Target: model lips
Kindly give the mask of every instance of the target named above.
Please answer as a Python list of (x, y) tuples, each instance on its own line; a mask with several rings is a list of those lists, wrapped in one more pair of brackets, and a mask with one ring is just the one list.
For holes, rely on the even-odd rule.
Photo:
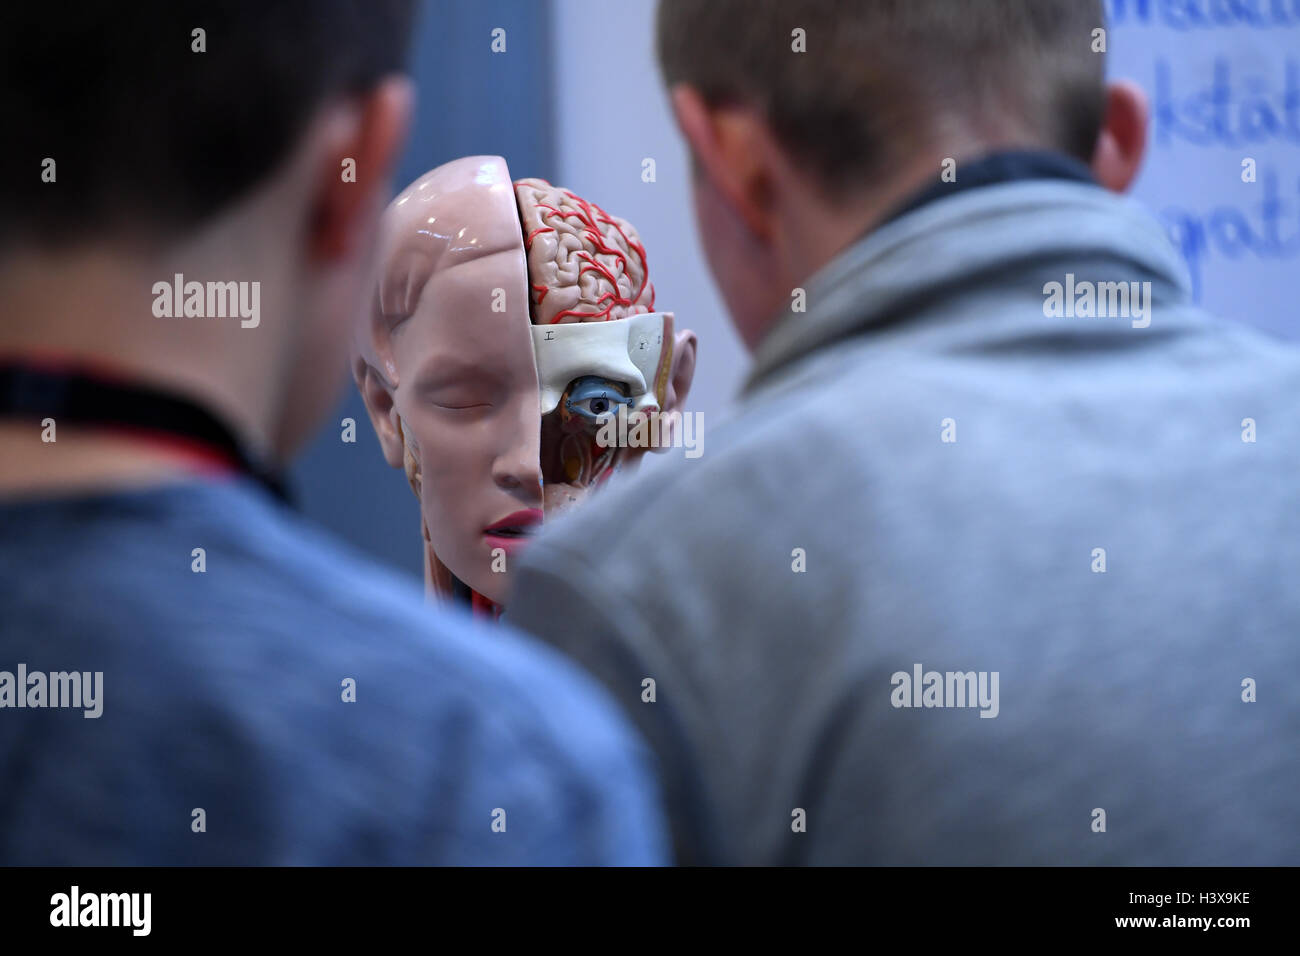
[(489, 526), (485, 531), (488, 536), (507, 538), (526, 537), (532, 534), (537, 526), (542, 523), (544, 514), (540, 509), (529, 509), (516, 512)]

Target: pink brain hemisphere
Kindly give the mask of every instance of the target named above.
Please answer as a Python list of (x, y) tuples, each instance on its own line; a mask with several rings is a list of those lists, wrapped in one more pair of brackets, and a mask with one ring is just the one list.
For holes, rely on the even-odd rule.
[(540, 179), (522, 179), (514, 184), (525, 239), (534, 325), (615, 320), (654, 310), (654, 289), (648, 278), (645, 250), (635, 229), (625, 220), (608, 214), (598, 206)]

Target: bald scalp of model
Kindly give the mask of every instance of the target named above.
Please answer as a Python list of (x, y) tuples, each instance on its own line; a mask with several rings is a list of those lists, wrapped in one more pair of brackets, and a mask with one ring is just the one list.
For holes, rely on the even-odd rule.
[(353, 372), (389, 465), (404, 468), (421, 505), (425, 542), (426, 585), (437, 594), (450, 595), (457, 580), (497, 604), (504, 598), (508, 557), (543, 518), (539, 456), (539, 396), (528, 314), (528, 282), (521, 229), (507, 165), (498, 157), (467, 157), (437, 168), (408, 187), (392, 202), (383, 220), (376, 289), (369, 313), (357, 331)]
[(358, 329), (354, 373), (360, 375), (365, 366), (384, 372), (392, 387), (398, 384), (392, 353), (392, 336), (415, 312), (427, 284), (439, 271), (500, 254), (502, 261), (480, 264), (482, 274), (502, 280), (494, 311), (505, 312), (509, 292), (522, 293), (527, 307), (527, 269), (523, 257), (523, 241), (508, 170), (500, 157), (465, 157), (436, 168), (407, 187), (387, 208), (381, 227), (377, 288), (367, 324)]

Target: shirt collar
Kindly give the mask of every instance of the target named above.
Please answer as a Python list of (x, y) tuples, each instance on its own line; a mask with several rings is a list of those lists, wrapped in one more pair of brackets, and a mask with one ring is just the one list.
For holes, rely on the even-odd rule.
[[(931, 333), (979, 339), (1000, 324), (1022, 325), (1026, 334), (1041, 334), (1042, 310), (1014, 308), (999, 310), (986, 323), (959, 320), (980, 310), (962, 301), (999, 293), (1019, 302), (1027, 287), (1084, 266), (1115, 281), (1151, 280), (1154, 306), (1181, 307), (1165, 313), (1161, 325), (1172, 326), (1190, 297), (1187, 266), (1160, 223), (1138, 204), (1089, 182), (1066, 176), (1002, 182), (987, 189), (967, 189), (949, 201), (928, 203), (870, 231), (806, 281), (806, 313), (795, 314), (791, 305), (757, 345), (742, 394), (750, 393), (800, 358), (860, 333), (911, 324), (913, 319), (928, 317)], [(1072, 335), (1114, 334), (1111, 321), (1075, 326)]]
[(1008, 150), (989, 154), (973, 161), (964, 162), (954, 169), (955, 179), (951, 182), (940, 181), (914, 194), (883, 219), (872, 224), (869, 231), (874, 231), (882, 226), (937, 200), (980, 187), (1034, 179), (1054, 179), (1097, 184), (1087, 164), (1065, 154), (1042, 150)]

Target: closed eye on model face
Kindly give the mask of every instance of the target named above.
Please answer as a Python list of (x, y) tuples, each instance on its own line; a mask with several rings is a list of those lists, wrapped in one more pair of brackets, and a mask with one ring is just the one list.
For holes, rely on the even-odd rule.
[(491, 407), (494, 398), (493, 389), (483, 382), (449, 382), (422, 391), (422, 396), (432, 405), (447, 409), (466, 409)]
[(457, 361), (440, 361), (430, 363), (423, 369), (416, 386), (421, 401), (442, 409), (455, 410), (481, 409), (490, 408), (499, 401), (501, 388), (497, 377), (480, 368)]
[(455, 410), (460, 410), (476, 408), (486, 408), (491, 407), (491, 404), (486, 402), (463, 402), (458, 403), (454, 401), (436, 401), (431, 404), (441, 408)]

